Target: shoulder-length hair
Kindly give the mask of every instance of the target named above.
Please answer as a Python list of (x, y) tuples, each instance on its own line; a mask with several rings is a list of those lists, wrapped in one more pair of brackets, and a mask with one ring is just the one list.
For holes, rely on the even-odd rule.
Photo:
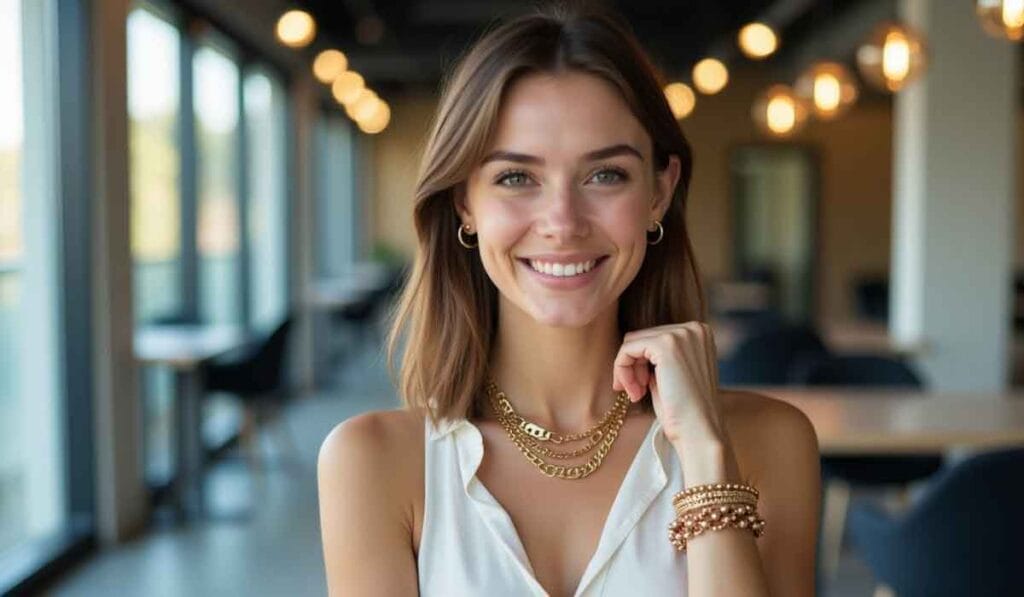
[(626, 24), (607, 12), (576, 8), (555, 7), (517, 18), (485, 34), (464, 56), (447, 79), (423, 156), (415, 190), (414, 219), (418, 245), (411, 272), (395, 310), (387, 345), (389, 370), (393, 373), (398, 344), (405, 341), (398, 386), (405, 407), (425, 410), (432, 420), (475, 417), (497, 331), (498, 291), (485, 273), (478, 252), (464, 249), (456, 240), (460, 222), (453, 203), (490, 144), (504, 93), (519, 77), (529, 73), (583, 72), (597, 76), (614, 85), (653, 141), (654, 165), (657, 170), (666, 168), (670, 154), (678, 157), (681, 165), (680, 181), (662, 221), (664, 234), (662, 242), (651, 246), (637, 275), (620, 297), (618, 317), (621, 332), (707, 318), (703, 290), (686, 225), (686, 198), (692, 170), (691, 150), (665, 99), (661, 77)]

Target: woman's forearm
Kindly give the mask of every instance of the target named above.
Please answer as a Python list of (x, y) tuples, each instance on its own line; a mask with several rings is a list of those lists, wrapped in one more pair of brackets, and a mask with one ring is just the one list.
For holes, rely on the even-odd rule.
[[(720, 597), (740, 595), (754, 597), (771, 597), (754, 535), (748, 529), (727, 528), (717, 531), (707, 532), (687, 542), (688, 597)], [(705, 484), (720, 483), (743, 483), (735, 457), (727, 445), (712, 442), (695, 446), (677, 447), (684, 474), (686, 488)], [(666, 549), (671, 547), (666, 540)]]

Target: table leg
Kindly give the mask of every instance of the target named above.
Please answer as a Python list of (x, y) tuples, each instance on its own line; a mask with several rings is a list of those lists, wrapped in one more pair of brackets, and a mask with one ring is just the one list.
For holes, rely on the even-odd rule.
[(195, 518), (203, 514), (203, 472), (204, 456), (201, 437), (202, 426), (201, 405), (201, 386), (198, 371), (191, 369), (176, 371), (176, 419), (177, 451), (176, 492), (177, 504), (185, 519)]

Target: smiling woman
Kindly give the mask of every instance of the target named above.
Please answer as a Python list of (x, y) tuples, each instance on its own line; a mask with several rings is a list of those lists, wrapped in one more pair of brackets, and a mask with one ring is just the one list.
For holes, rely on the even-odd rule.
[(486, 34), (463, 59), (446, 86), (424, 156), (416, 192), (417, 257), (393, 324), (390, 354), (405, 340), (400, 383), (405, 410), (364, 414), (338, 425), (322, 446), (319, 464), (322, 533), (329, 586), (335, 594), (518, 595), (812, 595), (814, 551), (819, 498), (817, 441), (807, 418), (791, 406), (756, 394), (720, 391), (714, 347), (684, 213), (691, 170), (690, 149), (662, 93), (660, 78), (628, 28), (614, 15), (575, 8), (548, 10), (518, 18)]

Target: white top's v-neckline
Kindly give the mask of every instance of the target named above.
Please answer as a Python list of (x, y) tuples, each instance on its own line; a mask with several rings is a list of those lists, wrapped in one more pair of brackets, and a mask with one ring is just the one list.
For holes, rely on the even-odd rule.
[[(430, 582), (439, 576), (431, 568), (449, 569), (449, 576), (470, 580), (488, 576), (496, 577), (488, 588), (490, 595), (502, 595), (501, 584), (520, 584), (507, 587), (509, 594), (522, 594), (524, 589), (535, 595), (546, 595), (545, 591), (538, 581), (511, 517), (476, 475), (483, 458), (483, 437), (476, 425), (464, 420), (444, 421), (436, 428), (427, 421), (425, 514), (418, 558), (421, 594), (432, 594)], [(577, 597), (620, 593), (608, 590), (609, 568), (615, 563), (616, 578), (642, 579), (659, 567), (667, 569), (667, 578), (654, 582), (656, 587), (672, 588), (671, 594), (685, 594), (685, 556), (674, 551), (667, 538), (667, 525), (673, 519), (668, 488), (682, 488), (681, 469), (661, 430), (660, 421), (654, 419), (624, 477), (606, 519), (595, 550), (573, 594)], [(463, 542), (477, 546), (460, 561), (453, 561), (442, 554)], [(625, 545), (630, 556), (644, 559), (618, 567)], [(470, 594), (472, 587), (459, 587), (446, 583), (446, 590), (456, 590), (456, 594)], [(444, 537), (453, 545), (444, 546), (438, 539)], [(623, 588), (639, 586), (627, 580)], [(464, 568), (453, 574), (451, 568)], [(461, 491), (453, 491), (454, 482)], [(496, 565), (500, 570), (488, 570)]]

